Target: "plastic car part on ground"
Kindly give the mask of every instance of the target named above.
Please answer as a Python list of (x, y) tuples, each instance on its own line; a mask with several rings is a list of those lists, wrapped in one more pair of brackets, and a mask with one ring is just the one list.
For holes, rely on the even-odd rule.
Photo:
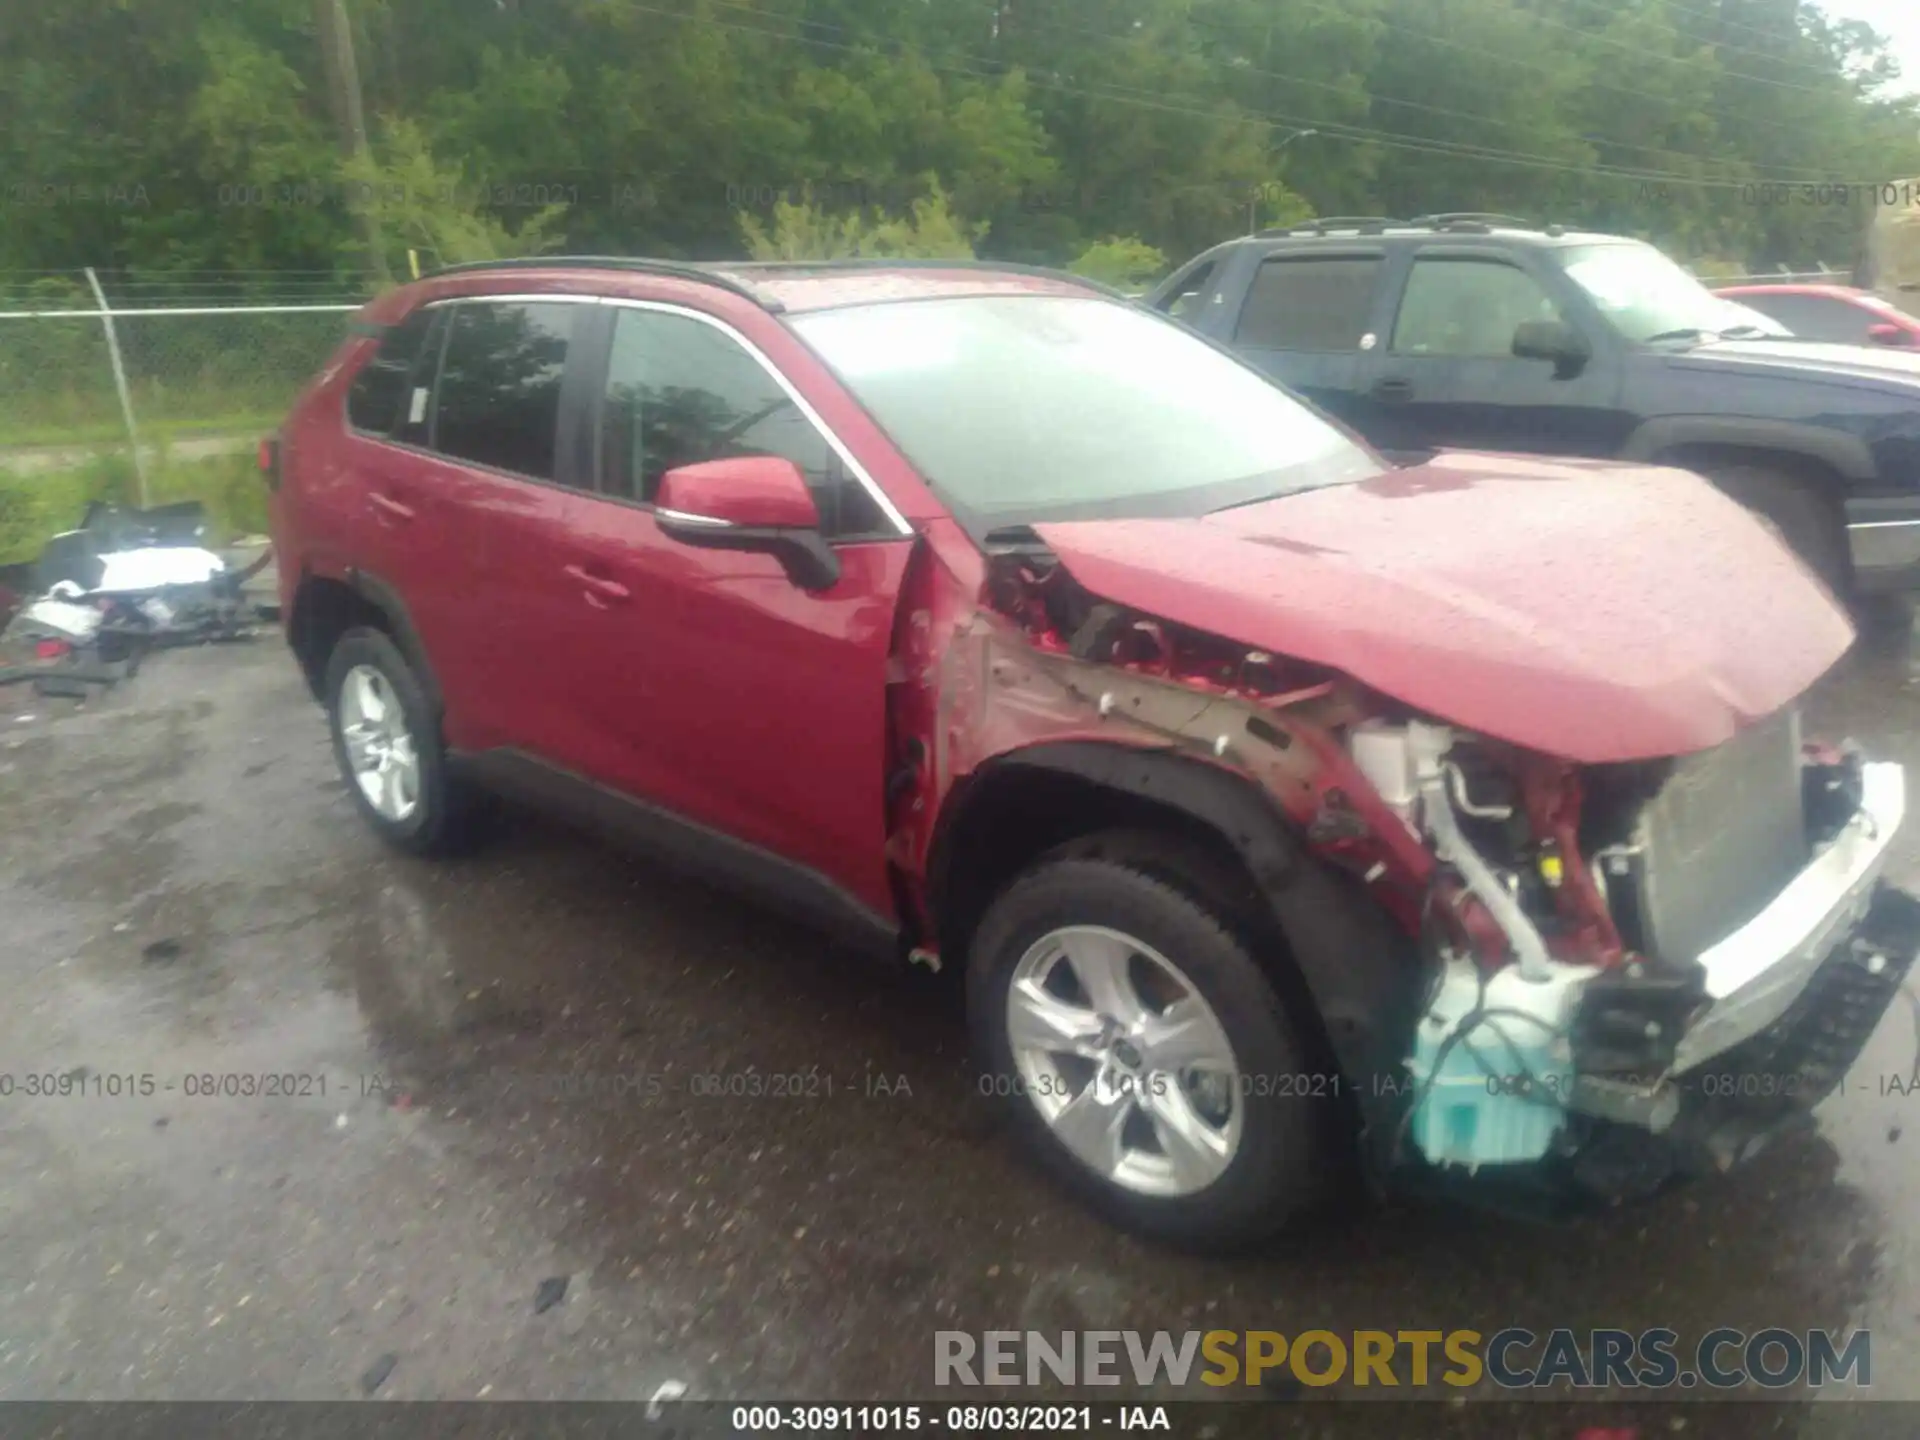
[(112, 684), (132, 673), (147, 649), (169, 644), (250, 638), (256, 614), (241, 586), (271, 560), (269, 549), (237, 572), (204, 545), (205, 515), (197, 502), (142, 511), (95, 503), (79, 528), (51, 539), (33, 568), (32, 581), (40, 597), (26, 602), (0, 632), (0, 685), (32, 680), (41, 695), (85, 696), (92, 687)]

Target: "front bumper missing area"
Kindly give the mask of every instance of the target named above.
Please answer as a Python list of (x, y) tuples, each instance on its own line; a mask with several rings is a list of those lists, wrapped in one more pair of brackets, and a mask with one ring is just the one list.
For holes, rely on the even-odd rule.
[(1898, 764), (1874, 763), (1862, 768), (1862, 805), (1850, 821), (1757, 917), (1699, 956), (1711, 1005), (1676, 1045), (1672, 1072), (1683, 1075), (1768, 1029), (1790, 1009), (1823, 963), (1863, 922), (1905, 810), (1905, 774)]
[(1858, 928), (1842, 936), (1769, 1027), (1717, 1055), (1710, 1063), (1662, 1087), (1674, 1103), (1658, 1133), (1638, 1125), (1591, 1119), (1578, 1147), (1559, 1174), (1559, 1194), (1609, 1202), (1652, 1192), (1674, 1177), (1723, 1171), (1754, 1156), (1777, 1135), (1805, 1124), (1817, 1104), (1840, 1087), (1899, 992), (1920, 949), (1920, 901), (1882, 882), (1871, 889), (1866, 915)]

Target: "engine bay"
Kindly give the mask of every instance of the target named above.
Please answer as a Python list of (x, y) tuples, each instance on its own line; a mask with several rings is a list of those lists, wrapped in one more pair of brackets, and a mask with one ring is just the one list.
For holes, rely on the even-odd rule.
[[(1422, 996), (1401, 1063), (1399, 1120), (1386, 1146), (1388, 1162), (1474, 1172), (1573, 1157), (1609, 1128), (1658, 1136), (1682, 1126), (1686, 1070), (1704, 1057), (1683, 1053), (1683, 1040), (1717, 1003), (1702, 956), (1752, 924), (1823, 848), (1863, 821), (1859, 754), (1804, 741), (1792, 706), (1697, 755), (1579, 765), (1427, 716), (1338, 672), (1233, 642), (1100, 599), (1082, 588), (1035, 537), (1017, 536), (994, 552), (989, 588), (993, 610), (1018, 624), (1032, 650), (1095, 674), (1084, 695), (1103, 717), (1138, 725), (1252, 774), (1288, 813), (1317, 859), (1357, 878), (1417, 941)], [(1246, 718), (1225, 728), (1217, 706), (1202, 706), (1187, 724), (1156, 723), (1138, 695), (1126, 696), (1122, 676), (1224, 702)]]

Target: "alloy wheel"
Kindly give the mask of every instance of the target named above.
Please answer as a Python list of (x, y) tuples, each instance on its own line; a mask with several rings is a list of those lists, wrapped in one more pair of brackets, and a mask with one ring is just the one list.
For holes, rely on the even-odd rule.
[(1124, 1189), (1147, 1196), (1174, 1197), (1198, 1193), (1219, 1179), (1237, 1154), (1244, 1120), (1241, 1079), (1232, 1044), (1214, 1009), (1175, 963), (1138, 939), (1102, 926), (1068, 926), (1051, 931), (1029, 947), (1016, 966), (1005, 1002), (1008, 1037), (1021, 1088), (1059, 1142), (1089, 1169)]
[(370, 664), (353, 665), (344, 678), (340, 692), (338, 720), (351, 775), (369, 805), (382, 818), (395, 823), (405, 822), (420, 803), (420, 766), (417, 750), (398, 697), (386, 675)]

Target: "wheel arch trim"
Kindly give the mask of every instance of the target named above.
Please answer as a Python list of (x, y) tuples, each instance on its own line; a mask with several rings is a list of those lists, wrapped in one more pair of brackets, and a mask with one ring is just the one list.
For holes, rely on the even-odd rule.
[(1382, 1079), (1396, 1074), (1407, 1051), (1423, 985), (1417, 945), (1355, 881), (1315, 859), (1295, 827), (1263, 789), (1232, 771), (1186, 755), (1092, 741), (1046, 742), (1003, 754), (981, 766), (957, 786), (940, 816), (928, 869), (930, 911), (937, 927), (953, 893), (960, 853), (972, 839), (968, 828), (999, 784), (1017, 783), (1021, 770), (1059, 774), (1176, 810), (1213, 833), (1229, 847), (1253, 880), (1290, 952), (1289, 959), (1316, 1010), (1316, 1020), (1369, 1123), (1384, 1117), (1395, 1090)]
[(1879, 474), (1870, 446), (1861, 438), (1839, 430), (1792, 421), (1718, 416), (1682, 416), (1651, 419), (1634, 432), (1621, 451), (1620, 459), (1651, 464), (1658, 457), (1686, 446), (1713, 446), (1815, 461), (1834, 471), (1849, 484), (1871, 484)]

